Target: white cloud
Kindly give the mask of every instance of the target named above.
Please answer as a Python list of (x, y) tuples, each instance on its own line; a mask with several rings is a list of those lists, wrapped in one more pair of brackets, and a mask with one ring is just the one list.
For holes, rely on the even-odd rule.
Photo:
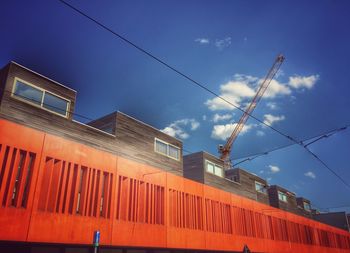
[(225, 48), (230, 46), (231, 44), (231, 37), (227, 37), (223, 39), (216, 39), (215, 41), (215, 45), (219, 50), (223, 50)]
[[(292, 92), (289, 87), (273, 79), (270, 83), (264, 94), (263, 98), (274, 98), (279, 95), (288, 95)], [(259, 81), (262, 82), (262, 80)]]
[(262, 174), (264, 173), (264, 170), (260, 170), (259, 173)]
[(269, 182), (273, 179), (270, 177), (268, 177), (267, 180)]
[[(232, 80), (220, 85), (220, 96), (231, 103), (239, 107), (243, 108), (243, 105), (249, 104), (250, 100), (255, 96), (257, 88), (262, 80), (259, 80), (259, 78), (252, 76), (239, 74), (235, 74)], [(282, 84), (275, 80), (272, 80), (270, 84), (263, 97), (264, 98), (274, 98), (280, 95), (288, 95), (291, 93), (291, 89), (287, 85)], [(205, 103), (209, 109), (213, 111), (222, 110), (233, 110), (236, 108), (219, 98), (215, 96), (215, 98), (207, 100)]]
[(272, 126), (275, 122), (283, 121), (285, 118), (285, 116), (283, 115), (279, 116), (275, 116), (271, 114), (265, 114), (264, 116), (264, 120), (263, 122), (268, 125)]
[(256, 133), (256, 135), (260, 137), (265, 136), (265, 132), (261, 131), (262, 130), (258, 130)]
[(274, 102), (268, 102), (266, 105), (269, 109), (274, 110), (278, 109), (278, 107), (276, 103)]
[[(220, 96), (234, 105), (239, 106), (243, 99), (252, 98), (255, 94), (255, 90), (251, 87), (256, 80), (256, 78), (249, 76), (240, 75), (236, 74), (233, 79), (224, 84), (220, 85)], [(207, 100), (205, 103), (211, 111), (224, 110), (233, 110), (236, 108), (219, 98), (215, 96), (215, 98)]]
[(205, 115), (203, 115), (202, 118), (203, 121), (206, 121), (207, 120), (207, 116)]
[(310, 171), (309, 171), (304, 174), (304, 175), (313, 179), (317, 178), (316, 177), (315, 173), (314, 173)]
[[(216, 139), (224, 141), (231, 135), (237, 124), (238, 123), (228, 123), (230, 124), (220, 125), (214, 125), (212, 130), (211, 137), (214, 139)], [(244, 125), (240, 133), (241, 134), (243, 134), (249, 131), (253, 126), (254, 125)]]
[(319, 79), (319, 75), (311, 75), (307, 77), (305, 76), (301, 76), (295, 75), (297, 76), (289, 77), (289, 81), (288, 84), (292, 87), (296, 89), (303, 88), (311, 89)]
[(200, 123), (194, 119), (190, 119), (186, 118), (184, 119), (178, 120), (168, 125), (168, 126), (161, 130), (163, 132), (171, 136), (176, 137), (183, 139), (187, 139), (190, 135), (186, 132), (186, 128), (192, 131), (194, 131), (198, 129), (200, 125)]
[(270, 173), (274, 173), (272, 174), (280, 172), (280, 168), (278, 166), (270, 165), (269, 164), (270, 172)]
[(216, 113), (215, 115), (214, 113), (213, 119), (212, 119), (214, 123), (216, 123), (220, 121), (228, 120), (232, 118), (232, 115), (230, 114), (225, 114), (221, 115)]
[(209, 44), (210, 42), (211, 41), (207, 38), (198, 38), (194, 40), (196, 41), (194, 42), (197, 42), (202, 45)]
[(198, 129), (200, 125), (200, 123), (195, 120), (191, 120), (190, 125), (191, 123), (191, 130), (194, 131)]

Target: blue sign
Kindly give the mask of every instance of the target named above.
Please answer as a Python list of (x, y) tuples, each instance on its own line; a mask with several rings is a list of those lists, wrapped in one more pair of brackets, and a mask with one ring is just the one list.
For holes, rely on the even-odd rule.
[(98, 247), (100, 242), (100, 231), (98, 230), (96, 231), (94, 231), (93, 244), (95, 247)]

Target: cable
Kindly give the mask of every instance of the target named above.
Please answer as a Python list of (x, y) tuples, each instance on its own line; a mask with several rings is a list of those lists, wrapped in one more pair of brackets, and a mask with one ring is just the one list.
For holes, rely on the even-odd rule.
[[(141, 52), (145, 54), (166, 67), (180, 75), (194, 84), (205, 90), (213, 95), (218, 98), (244, 113), (245, 113), (245, 110), (227, 100), (215, 92), (211, 90), (204, 85), (195, 80), (186, 74), (177, 69), (151, 53), (142, 48), (123, 36), (119, 34), (95, 19), (89, 16), (80, 10), (63, 0), (57, 0), (81, 15), (85, 17), (99, 26), (104, 29), (113, 34), (119, 38), (132, 46)], [(294, 139), (268, 124), (256, 117), (251, 114), (248, 114), (249, 116), (265, 126), (270, 128), (287, 138), (291, 140)]]
[[(346, 126), (330, 130), (327, 131), (322, 133), (308, 138), (301, 141), (303, 143), (311, 140), (317, 138), (316, 140), (310, 142), (305, 145), (306, 147), (324, 138), (327, 138), (341, 131), (346, 130), (349, 126), (350, 128), (350, 124), (347, 124)], [(257, 153), (243, 157), (237, 158), (233, 160), (239, 160), (244, 159), (244, 161), (241, 161), (236, 164), (233, 165), (236, 165), (242, 163), (245, 161), (250, 161), (255, 159), (263, 155), (266, 155), (272, 152), (286, 148), (297, 144), (295, 143), (292, 143), (285, 145), (263, 152)]]
[(321, 159), (314, 153), (306, 147), (305, 148), (306, 150), (322, 164), (333, 174), (341, 181), (350, 189), (350, 184), (346, 182), (343, 178), (332, 169)]
[[(235, 105), (221, 96), (195, 80), (189, 76), (183, 73), (159, 58), (134, 43), (123, 36), (119, 34), (95, 19), (86, 14), (72, 5), (63, 0), (57, 0), (71, 9), (88, 19), (107, 31), (111, 33), (132, 46), (141, 52), (145, 54), (166, 67), (180, 75), (194, 84), (205, 90), (218, 98), (244, 113), (246, 111)], [(341, 177), (334, 171), (323, 161), (316, 155), (296, 139), (286, 134), (259, 119), (251, 114), (247, 114), (252, 118), (276, 132), (288, 139), (300, 145), (304, 148), (320, 162), (329, 170), (335, 175), (339, 178)], [(346, 187), (347, 185), (350, 189), (350, 185), (346, 183)], [(342, 180), (343, 184), (346, 181)]]

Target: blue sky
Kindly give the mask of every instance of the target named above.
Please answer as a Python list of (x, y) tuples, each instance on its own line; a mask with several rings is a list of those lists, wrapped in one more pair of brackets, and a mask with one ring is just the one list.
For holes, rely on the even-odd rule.
[[(350, 123), (350, 115), (348, 111), (350, 90), (349, 84), (350, 34), (350, 3), (346, 1), (102, 1), (68, 1), (73, 5), (204, 85), (243, 108), (250, 100), (260, 79), (264, 77), (279, 52), (287, 56), (279, 74), (254, 112), (254, 116), (265, 121), (281, 131), (300, 140)], [(241, 113), (216, 100), (213, 96), (153, 60), (57, 1), (11, 1), (1, 4), (0, 26), (2, 35), (0, 41), (0, 65), (5, 65), (8, 61), (13, 60), (77, 90), (78, 94), (76, 113), (92, 118), (96, 118), (116, 110), (122, 111), (182, 139), (186, 150), (195, 151), (205, 150), (216, 155), (217, 144), (222, 144), (240, 117)], [(269, 179), (270, 184), (279, 184), (311, 200), (317, 207), (330, 207), (350, 205), (350, 190), (346, 187), (301, 147), (293, 146), (241, 164), (244, 168)], [(232, 158), (236, 159), (288, 144), (288, 140), (260, 124), (253, 119), (248, 119), (247, 126), (234, 144)], [(350, 183), (349, 157), (350, 145), (350, 131), (346, 130), (338, 134), (308, 146), (345, 180)]]

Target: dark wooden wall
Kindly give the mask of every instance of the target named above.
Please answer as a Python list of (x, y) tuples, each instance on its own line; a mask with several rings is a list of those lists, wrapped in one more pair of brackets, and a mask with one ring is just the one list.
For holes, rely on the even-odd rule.
[[(91, 122), (91, 126), (78, 122), (69, 117), (68, 119), (42, 109), (12, 97), (11, 94), (15, 76), (19, 78), (71, 100), (70, 110), (74, 110), (76, 97), (76, 92), (49, 79), (44, 77), (14, 63), (11, 63), (2, 69), (0, 77), (4, 77), (4, 81), (1, 84), (1, 90), (6, 90), (0, 102), (0, 118), (7, 119), (52, 134), (73, 140), (86, 145), (126, 158), (145, 164), (153, 166), (163, 170), (172, 172), (177, 175), (182, 175), (182, 142), (146, 124), (124, 114), (120, 112), (116, 112), (98, 120)], [(180, 148), (180, 161), (159, 154), (154, 151), (154, 138), (156, 137), (163, 140)], [(112, 122), (114, 129), (113, 133), (108, 133), (97, 128), (106, 128), (106, 122)]]
[[(285, 189), (281, 187), (276, 185), (273, 185), (269, 187), (268, 191), (270, 203), (270, 205), (281, 209), (287, 211), (292, 212), (296, 214), (301, 214), (299, 210), (298, 209), (295, 195), (291, 193)], [(279, 200), (278, 195), (278, 191), (280, 191), (286, 194), (287, 196), (287, 202), (281, 201)]]
[(234, 181), (224, 177), (220, 177), (206, 171), (205, 165), (205, 159), (223, 167), (225, 162), (217, 157), (206, 152), (200, 152), (184, 156), (184, 177), (191, 179), (196, 181), (219, 189), (255, 200), (257, 200), (263, 203), (268, 204), (268, 196), (258, 196), (255, 190), (254, 179), (252, 182), (249, 177), (245, 175), (242, 175), (243, 179), (243, 183)]
[(263, 193), (256, 191), (255, 187), (255, 183), (256, 181), (262, 183), (263, 185), (267, 185), (267, 181), (247, 171), (240, 168), (236, 168), (226, 171), (226, 176), (230, 178), (234, 178), (231, 176), (235, 175), (241, 185), (242, 190), (245, 191), (249, 192), (254, 199), (262, 203), (269, 204), (269, 200), (268, 193)]

